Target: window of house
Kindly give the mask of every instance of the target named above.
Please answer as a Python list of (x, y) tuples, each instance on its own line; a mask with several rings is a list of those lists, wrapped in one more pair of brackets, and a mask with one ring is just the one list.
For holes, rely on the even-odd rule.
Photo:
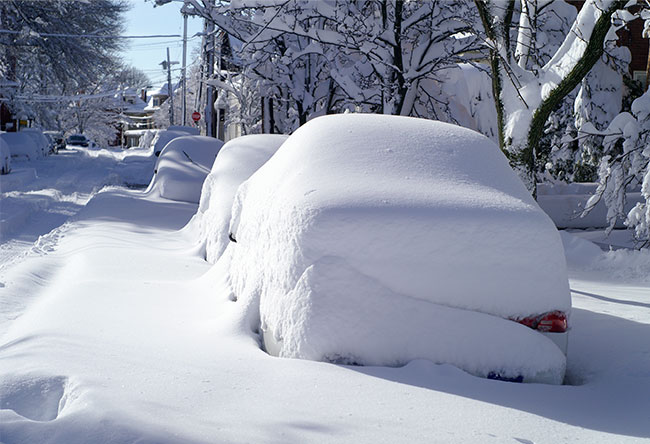
[(634, 71), (633, 72), (633, 79), (640, 82), (645, 90), (646, 86), (646, 71), (636, 70)]

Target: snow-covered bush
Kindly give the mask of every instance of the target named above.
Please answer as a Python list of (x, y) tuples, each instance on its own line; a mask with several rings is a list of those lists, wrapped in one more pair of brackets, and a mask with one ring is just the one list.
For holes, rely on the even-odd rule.
[(2, 137), (0, 137), (0, 174), (8, 174), (11, 170), (11, 152), (9, 147)]
[(22, 160), (33, 160), (43, 156), (43, 150), (28, 133), (23, 131), (19, 132), (11, 132), (0, 134), (0, 138), (3, 138), (5, 142), (10, 147), (11, 157)]
[(170, 141), (178, 137), (190, 135), (198, 135), (198, 130), (194, 128), (178, 126), (173, 126), (172, 129), (158, 131), (155, 135), (153, 139), (152, 143), (154, 147), (154, 154), (158, 155)]
[(206, 260), (213, 263), (217, 261), (229, 243), (229, 225), (231, 217), (231, 210), (234, 197), (239, 186), (267, 161), (277, 150), (287, 137), (283, 135), (247, 135), (229, 141), (222, 147), (212, 168), (203, 185), (199, 208), (195, 219), (199, 226), (201, 237), (206, 243)]
[(202, 185), (211, 168), (218, 153), (224, 142), (214, 138), (202, 136), (191, 136), (185, 135), (175, 138), (167, 144), (161, 153), (156, 165), (155, 172), (149, 187), (149, 191), (157, 192), (160, 196), (172, 200), (199, 203)]
[(159, 130), (148, 130), (141, 136), (138, 147), (148, 149), (152, 147), (153, 141), (158, 131)]
[(233, 205), (231, 232), (234, 240), (224, 256), (230, 259), (230, 275), (235, 297), (252, 307), (252, 329), (261, 326), (267, 351), (280, 356), (371, 365), (399, 365), (417, 358), (449, 363), (483, 377), (494, 371), (513, 377), (521, 374), (525, 379), (561, 383), (566, 361), (560, 349), (542, 335), (510, 320), (558, 310), (567, 313), (571, 307), (562, 243), (552, 222), (538, 207), (495, 144), (474, 131), (439, 122), (405, 117), (358, 114), (343, 114), (316, 118), (297, 130), (265, 165), (240, 186)]
[[(625, 112), (618, 115), (612, 122), (604, 133), (603, 145), (606, 152), (612, 153), (603, 157), (598, 170), (599, 178), (599, 185), (593, 197), (589, 201), (584, 213), (589, 211), (603, 199), (608, 209), (607, 218), (611, 230), (619, 219), (624, 219), (627, 226), (634, 228), (636, 237), (646, 245), (650, 242), (650, 171), (648, 167), (650, 160), (650, 91), (648, 91), (634, 101), (631, 108), (632, 114)], [(630, 211), (626, 213), (627, 194), (630, 188), (641, 185), (642, 202), (638, 202)]]

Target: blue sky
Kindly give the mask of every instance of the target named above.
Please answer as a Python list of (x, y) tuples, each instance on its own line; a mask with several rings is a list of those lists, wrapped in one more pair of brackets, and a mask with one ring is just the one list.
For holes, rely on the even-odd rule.
[[(182, 59), (182, 37), (176, 38), (136, 39), (128, 39), (128, 45), (123, 54), (123, 58), (125, 62), (142, 70), (149, 76), (153, 86), (166, 82), (166, 73), (162, 69), (160, 62), (166, 59), (166, 47), (169, 46), (171, 60), (180, 62), (172, 67), (178, 69), (171, 74), (177, 79), (180, 75), (180, 63)], [(183, 3), (179, 1), (154, 8), (152, 1), (136, 0), (130, 0), (133, 6), (126, 14), (127, 23), (126, 24), (125, 35), (160, 35), (177, 34), (182, 36), (183, 28), (183, 19), (179, 11)], [(189, 16), (188, 21), (188, 42), (187, 61), (188, 67), (194, 59), (193, 51), (200, 46), (201, 38), (192, 36), (203, 29), (203, 20)]]

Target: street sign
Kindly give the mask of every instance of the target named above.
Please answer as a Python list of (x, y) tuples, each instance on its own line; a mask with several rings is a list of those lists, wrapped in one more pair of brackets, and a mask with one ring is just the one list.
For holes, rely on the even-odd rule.
[(201, 115), (200, 113), (195, 111), (196, 112), (193, 112), (191, 116), (194, 121), (197, 122), (201, 119)]

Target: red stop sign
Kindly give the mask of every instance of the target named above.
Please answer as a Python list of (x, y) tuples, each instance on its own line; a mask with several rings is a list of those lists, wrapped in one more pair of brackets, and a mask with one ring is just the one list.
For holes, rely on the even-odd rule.
[(195, 111), (196, 112), (193, 112), (191, 116), (194, 121), (197, 122), (201, 119), (201, 115), (200, 113)]

